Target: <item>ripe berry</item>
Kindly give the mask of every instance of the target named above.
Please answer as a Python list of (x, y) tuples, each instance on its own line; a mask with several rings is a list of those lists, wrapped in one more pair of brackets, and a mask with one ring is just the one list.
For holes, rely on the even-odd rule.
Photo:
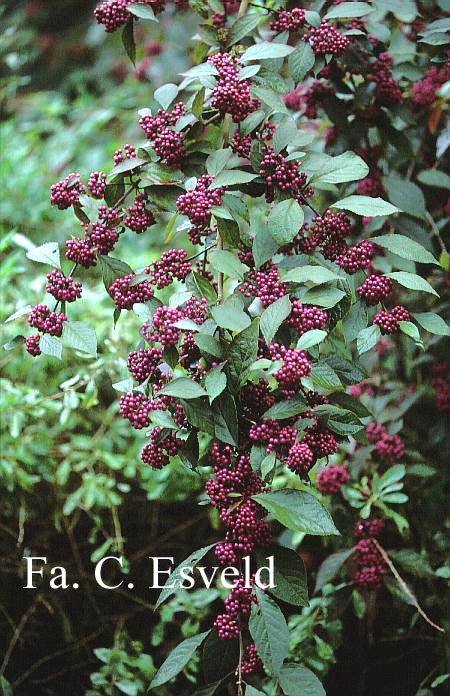
[(368, 305), (374, 305), (388, 297), (392, 290), (393, 286), (393, 281), (386, 276), (373, 274), (368, 276), (361, 286), (357, 287), (357, 292), (360, 297), (365, 300)]
[(43, 333), (59, 337), (62, 335), (63, 323), (68, 320), (65, 314), (50, 310), (48, 306), (40, 304), (32, 308), (32, 309), (28, 316), (28, 322), (31, 327), (35, 328)]
[(66, 251), (65, 255), (67, 259), (72, 261), (86, 268), (88, 268), (96, 265), (96, 250), (91, 245), (88, 240), (77, 237), (73, 237), (66, 241)]
[(328, 495), (338, 493), (343, 485), (349, 481), (350, 477), (347, 467), (343, 466), (329, 466), (318, 473), (316, 481), (318, 490), (323, 494)]
[(124, 309), (131, 310), (134, 303), (144, 303), (153, 296), (153, 291), (149, 283), (145, 280), (131, 286), (135, 274), (129, 274), (115, 280), (110, 287), (108, 291), (118, 309)]
[(306, 443), (297, 443), (290, 449), (287, 461), (287, 465), (290, 470), (299, 475), (306, 475), (313, 465), (315, 460), (313, 452)]
[(48, 282), (46, 286), (46, 291), (58, 300), (61, 301), (72, 302), (81, 297), (82, 289), (81, 283), (74, 281), (71, 276), (67, 277), (58, 269), (54, 269), (46, 275)]
[(42, 353), (39, 346), (40, 340), (40, 334), (32, 334), (27, 336), (25, 340), (25, 344), (27, 352), (34, 357), (38, 356)]
[(94, 198), (98, 199), (102, 199), (104, 195), (106, 188), (106, 174), (102, 172), (95, 171), (90, 174), (88, 182), (87, 187), (92, 194)]
[(68, 208), (72, 205), (78, 205), (80, 195), (85, 191), (81, 182), (79, 173), (71, 173), (62, 180), (52, 185), (50, 191), (50, 199), (51, 205), (56, 205), (60, 210), (64, 210)]

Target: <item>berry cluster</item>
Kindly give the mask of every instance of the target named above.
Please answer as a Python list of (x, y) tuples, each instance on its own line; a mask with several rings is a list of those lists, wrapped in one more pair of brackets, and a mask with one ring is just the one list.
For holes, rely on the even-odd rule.
[(349, 248), (342, 254), (336, 258), (336, 264), (343, 268), (347, 273), (351, 275), (355, 273), (359, 270), (366, 270), (370, 267), (375, 251), (373, 243), (368, 240), (363, 240), (354, 246)]
[(321, 252), (325, 258), (334, 261), (347, 251), (347, 247), (345, 238), (349, 236), (351, 229), (350, 221), (346, 214), (342, 212), (334, 213), (328, 209), (322, 216), (314, 216), (310, 236), (314, 241), (315, 247), (320, 247)]
[(179, 119), (185, 111), (185, 105), (181, 102), (177, 102), (170, 112), (163, 109), (158, 109), (155, 115), (148, 114), (141, 117), (139, 124), (149, 139), (154, 150), (164, 164), (171, 166), (179, 166), (184, 156), (184, 150), (183, 146), (184, 134), (173, 129)]
[(109, 228), (107, 224), (103, 222), (97, 221), (92, 223), (91, 228), (86, 227), (86, 240), (90, 247), (98, 251), (102, 255), (106, 255), (113, 250), (119, 238), (119, 234), (115, 229)]
[(154, 469), (160, 469), (169, 463), (169, 458), (175, 456), (183, 444), (183, 441), (170, 434), (163, 436), (161, 428), (157, 427), (151, 431), (150, 440), (144, 447), (141, 453), (141, 458), (143, 462), (149, 465)]
[(393, 288), (393, 282), (389, 277), (381, 275), (371, 274), (365, 280), (357, 289), (358, 295), (369, 305), (375, 305), (384, 300), (389, 296)]
[(212, 91), (211, 98), (211, 106), (219, 111), (222, 115), (230, 114), (234, 122), (238, 123), (242, 121), (253, 111), (259, 106), (259, 101), (251, 98), (250, 89), (250, 80), (239, 80), (239, 64), (236, 58), (232, 58), (228, 53), (222, 52), (209, 57), (208, 60), (218, 71), (217, 83)]
[(366, 435), (368, 440), (375, 445), (375, 451), (384, 460), (391, 464), (399, 461), (403, 458), (405, 447), (399, 435), (396, 434), (390, 435), (383, 425), (374, 423), (370, 423), (366, 428)]
[(144, 280), (133, 284), (134, 274), (129, 274), (117, 279), (111, 285), (108, 290), (117, 308), (121, 310), (124, 309), (131, 310), (134, 303), (144, 303), (153, 296), (153, 291), (148, 281)]
[(298, 299), (291, 299), (291, 312), (285, 323), (296, 330), (301, 335), (312, 329), (324, 329), (328, 318), (327, 312), (313, 305), (303, 305)]
[(150, 281), (152, 285), (156, 285), (159, 290), (173, 283), (174, 279), (185, 280), (191, 269), (191, 262), (187, 261), (188, 253), (183, 249), (170, 249), (162, 254), (159, 260), (153, 262), (152, 266), (147, 269), (150, 275)]
[(368, 81), (372, 81), (376, 84), (375, 97), (375, 102), (383, 106), (389, 106), (402, 101), (403, 97), (401, 89), (397, 81), (392, 76), (393, 61), (390, 53), (386, 51), (380, 54), (372, 67), (371, 73), (367, 77)]
[(341, 466), (338, 465), (334, 466), (330, 466), (320, 471), (317, 475), (316, 483), (318, 489), (322, 494), (327, 495), (338, 493), (343, 485), (350, 480), (350, 475), (346, 466)]
[(252, 268), (247, 274), (246, 279), (240, 287), (240, 291), (247, 297), (259, 298), (265, 308), (283, 296), (287, 294), (285, 285), (281, 281), (276, 266), (270, 262), (266, 265), (265, 270), (261, 270), (257, 271)]
[(350, 39), (340, 32), (326, 20), (322, 19), (319, 27), (311, 27), (308, 32), (303, 38), (303, 40), (309, 40), (315, 54), (319, 56), (330, 55), (337, 57), (342, 55), (350, 45)]
[(71, 276), (67, 277), (58, 269), (54, 269), (47, 274), (47, 278), (46, 291), (58, 300), (64, 302), (72, 302), (81, 297), (82, 289), (81, 283), (74, 281)]
[(270, 24), (270, 29), (276, 33), (287, 31), (291, 32), (296, 31), (302, 27), (305, 21), (305, 10), (300, 8), (295, 8), (291, 10), (281, 10), (276, 13), (276, 17)]
[(162, 305), (156, 309), (152, 317), (152, 326), (146, 323), (142, 326), (141, 333), (147, 341), (158, 342), (166, 348), (176, 345), (180, 337), (180, 330), (174, 327), (173, 324), (179, 321), (183, 318), (183, 312), (179, 309)]
[(200, 236), (209, 234), (209, 227), (211, 216), (211, 208), (214, 206), (220, 206), (222, 202), (222, 196), (225, 190), (222, 186), (211, 190), (210, 186), (213, 182), (213, 177), (207, 174), (203, 174), (197, 181), (195, 188), (189, 189), (186, 193), (179, 196), (177, 200), (177, 206), (179, 211), (188, 217), (193, 227), (190, 232), (190, 236), (192, 243), (198, 243)]
[(47, 334), (60, 337), (62, 335), (63, 325), (67, 318), (63, 312), (59, 313), (50, 309), (47, 305), (39, 304), (32, 308), (32, 309), (28, 315), (28, 322), (30, 326), (45, 334)]
[(276, 153), (272, 146), (268, 146), (260, 165), (259, 174), (264, 178), (266, 187), (266, 198), (268, 202), (273, 202), (276, 189), (288, 194), (292, 197), (301, 199), (302, 192), (306, 183), (306, 175), (302, 172), (300, 172), (298, 162), (289, 161), (280, 153)]
[(432, 105), (436, 98), (436, 94), (442, 85), (450, 79), (450, 72), (449, 68), (445, 66), (441, 68), (433, 65), (426, 71), (424, 79), (414, 83), (412, 90), (412, 99), (415, 104), (426, 106)]
[(300, 390), (302, 377), (308, 376), (311, 372), (311, 364), (308, 357), (308, 354), (304, 351), (296, 349), (289, 349), (282, 345), (273, 342), (269, 347), (269, 350), (272, 360), (278, 360), (282, 361), (282, 366), (274, 372), (274, 376), (283, 395), (287, 398), (292, 398)]
[(450, 366), (445, 363), (436, 363), (432, 368), (433, 377), (432, 386), (435, 391), (436, 399), (436, 404), (439, 411), (446, 412), (450, 412)]
[(101, 24), (105, 27), (105, 31), (109, 33), (115, 32), (120, 27), (127, 23), (131, 16), (127, 8), (132, 0), (106, 0), (95, 8), (94, 13), (95, 18), (98, 24)]
[(393, 308), (390, 312), (382, 310), (376, 313), (373, 319), (373, 324), (378, 325), (382, 334), (387, 335), (396, 333), (400, 330), (399, 321), (410, 321), (410, 315), (408, 311), (405, 307), (399, 305)]
[(91, 193), (94, 198), (98, 199), (102, 199), (104, 195), (106, 188), (106, 174), (103, 172), (93, 171), (90, 175), (88, 180), (87, 187)]
[(66, 250), (65, 254), (66, 258), (85, 268), (96, 266), (97, 259), (96, 250), (91, 245), (87, 239), (77, 237), (73, 237), (66, 241)]
[(120, 164), (128, 159), (133, 159), (137, 157), (137, 152), (134, 146), (126, 143), (123, 147), (116, 150), (113, 156), (113, 160), (116, 165)]
[(154, 347), (149, 349), (143, 348), (132, 352), (128, 355), (127, 366), (130, 373), (135, 380), (142, 383), (144, 381), (154, 374), (155, 370), (162, 360), (163, 352), (159, 349)]
[(384, 527), (384, 520), (376, 518), (372, 520), (361, 520), (355, 524), (355, 534), (360, 540), (355, 547), (353, 556), (357, 569), (353, 576), (353, 580), (360, 589), (367, 590), (373, 590), (377, 589), (381, 586), (383, 577), (386, 573), (386, 564), (384, 559), (374, 541), (382, 531)]
[(61, 210), (67, 209), (73, 205), (79, 205), (79, 201), (80, 195), (85, 191), (82, 182), (81, 182), (79, 173), (70, 173), (62, 180), (52, 185), (50, 189), (50, 199), (51, 205), (55, 205)]
[(134, 200), (134, 205), (129, 207), (126, 212), (126, 215), (124, 219), (124, 224), (130, 229), (138, 234), (142, 233), (155, 223), (155, 219), (152, 212), (146, 208), (146, 199), (143, 193), (139, 193)]

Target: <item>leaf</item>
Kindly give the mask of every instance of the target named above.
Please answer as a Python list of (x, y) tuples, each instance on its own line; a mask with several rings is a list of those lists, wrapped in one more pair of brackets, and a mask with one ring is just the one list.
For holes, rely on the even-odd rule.
[(40, 337), (39, 343), (39, 347), (42, 353), (49, 356), (61, 359), (62, 353), (62, 345), (60, 339), (54, 336), (45, 334)]
[(218, 305), (211, 308), (211, 313), (213, 318), (220, 327), (227, 329), (231, 331), (239, 332), (247, 328), (251, 324), (251, 320), (248, 314), (245, 313), (241, 305), (235, 296), (232, 296), (227, 299), (223, 305)]
[(388, 554), (394, 562), (400, 564), (404, 570), (418, 577), (424, 578), (429, 577), (434, 577), (434, 572), (427, 559), (422, 555), (411, 549), (401, 549), (397, 550), (389, 550)]
[(181, 377), (174, 379), (163, 387), (158, 393), (160, 395), (164, 395), (186, 399), (193, 399), (208, 395), (207, 392), (196, 382), (186, 377)]
[(446, 323), (442, 317), (432, 312), (426, 312), (424, 313), (415, 313), (412, 315), (417, 322), (427, 331), (437, 335), (450, 336), (450, 326)]
[(265, 118), (265, 112), (262, 110), (258, 110), (251, 113), (241, 122), (239, 131), (243, 135), (247, 135), (254, 131), (262, 122)]
[(217, 339), (212, 336), (205, 334), (200, 334), (194, 335), (194, 340), (200, 350), (203, 354), (217, 358), (223, 358), (223, 351), (222, 347), (220, 343)]
[(366, 352), (375, 346), (378, 341), (381, 337), (381, 333), (379, 327), (374, 325), (362, 329), (358, 334), (357, 339), (357, 350), (360, 355)]
[(226, 148), (224, 149), (219, 149), (215, 151), (207, 157), (206, 163), (207, 173), (211, 176), (217, 176), (225, 167), (229, 160), (232, 155), (232, 151), (231, 148)]
[(136, 45), (134, 37), (134, 21), (131, 17), (130, 19), (125, 25), (121, 36), (123, 45), (127, 54), (134, 66), (135, 66), (136, 56)]
[(97, 339), (95, 329), (87, 324), (77, 321), (65, 321), (63, 324), (62, 340), (63, 344), (74, 349), (84, 352), (95, 357), (97, 354)]
[(284, 660), (287, 656), (289, 648), (289, 633), (285, 618), (277, 604), (257, 587), (256, 592), (258, 601), (258, 605), (252, 604), (251, 614), (249, 622), (249, 630), (255, 644), (258, 653), (267, 671), (271, 674), (278, 675)]
[(211, 404), (222, 392), (226, 388), (227, 382), (226, 375), (222, 371), (222, 366), (216, 366), (208, 373), (205, 379), (205, 387)]
[(192, 277), (194, 285), (200, 297), (205, 297), (209, 303), (215, 303), (217, 300), (217, 295), (215, 290), (206, 278), (193, 270)]
[(393, 253), (405, 259), (422, 263), (427, 263), (440, 265), (433, 255), (420, 244), (406, 236), (399, 234), (387, 234), (381, 236), (371, 237), (371, 241)]
[(170, 654), (158, 670), (150, 685), (150, 688), (156, 688), (164, 684), (181, 672), (192, 657), (197, 649), (209, 634), (210, 630), (187, 639), (177, 646)]
[(273, 143), (275, 151), (279, 153), (290, 144), (294, 141), (298, 131), (295, 123), (292, 119), (288, 119), (290, 120), (283, 121), (277, 128), (273, 137)]
[(9, 322), (13, 321), (22, 316), (29, 313), (32, 309), (32, 305), (26, 305), (18, 310), (7, 318), (4, 322), (5, 324)]
[(285, 295), (277, 300), (266, 308), (261, 315), (260, 322), (261, 331), (267, 344), (271, 343), (279, 328), (283, 322), (289, 315), (291, 311), (291, 304), (289, 296)]
[(404, 179), (394, 172), (388, 176), (383, 178), (383, 182), (388, 195), (389, 199), (394, 205), (401, 206), (405, 213), (421, 219), (426, 219), (426, 208), (424, 195), (419, 187), (412, 182)]
[(269, 107), (275, 113), (283, 113), (289, 116), (289, 111), (279, 95), (275, 94), (272, 90), (262, 87), (258, 86), (253, 86), (252, 91), (253, 95)]
[(285, 419), (290, 418), (303, 412), (309, 408), (302, 396), (298, 395), (294, 397), (294, 398), (278, 402), (272, 406), (265, 412), (263, 418), (268, 419), (282, 420)]
[[(197, 550), (191, 554), (181, 563), (176, 567), (167, 579), (155, 605), (155, 610), (167, 599), (178, 591), (177, 583), (179, 584), (182, 579), (181, 574), (181, 568), (195, 567), (204, 557), (210, 550), (214, 548), (215, 544), (213, 544)], [(175, 585), (175, 587), (171, 589), (170, 585)]]
[(155, 100), (162, 106), (162, 108), (167, 110), (170, 105), (174, 101), (178, 94), (179, 89), (178, 86), (172, 83), (164, 84), (154, 91), (154, 96)]
[(351, 151), (347, 151), (338, 156), (325, 159), (322, 166), (318, 168), (317, 173), (312, 176), (311, 181), (318, 183), (335, 184), (359, 180), (367, 176), (369, 172), (369, 168), (362, 158)]
[(314, 65), (315, 61), (315, 55), (309, 43), (305, 42), (300, 44), (290, 55), (288, 61), (290, 70), (292, 77), (296, 83), (300, 82)]
[(229, 377), (230, 388), (233, 394), (237, 392), (241, 384), (245, 383), (248, 375), (249, 368), (256, 359), (258, 350), (259, 320), (255, 318), (248, 327), (234, 337), (229, 347), (227, 354), (227, 369)]
[(307, 265), (289, 270), (282, 279), (285, 282), (290, 282), (298, 284), (302, 284), (307, 282), (311, 282), (317, 285), (330, 282), (337, 280), (340, 276), (336, 273), (324, 267), (317, 265)]
[(141, 19), (159, 22), (159, 21), (155, 15), (153, 10), (150, 5), (145, 5), (138, 3), (132, 3), (126, 7), (127, 11), (131, 13), (137, 17)]
[(306, 668), (298, 665), (288, 664), (282, 667), (279, 677), (281, 687), (285, 696), (311, 696), (326, 696), (326, 693), (320, 681), (313, 672)]
[(339, 5), (330, 9), (324, 17), (324, 19), (352, 18), (361, 17), (366, 15), (373, 11), (374, 8), (365, 2), (344, 2)]
[(213, 405), (214, 429), (215, 437), (221, 441), (237, 447), (238, 437), (238, 422), (235, 401), (229, 392), (224, 392), (216, 399)]
[(227, 675), (235, 671), (239, 660), (239, 641), (236, 639), (221, 640), (216, 631), (212, 631), (206, 640), (203, 648), (202, 663), (205, 681), (209, 684), (223, 678)]
[(209, 253), (209, 262), (215, 270), (223, 273), (231, 278), (243, 279), (244, 275), (249, 269), (245, 264), (243, 264), (235, 254), (229, 251), (221, 250), (214, 250)]
[(148, 164), (147, 161), (139, 157), (132, 158), (128, 158), (124, 160), (115, 166), (112, 170), (109, 175), (110, 180), (116, 176), (120, 174), (125, 174), (143, 165)]
[(259, 229), (255, 236), (252, 247), (252, 252), (255, 262), (256, 267), (258, 268), (272, 258), (277, 251), (278, 245), (274, 239), (269, 233), (267, 227)]
[(256, 553), (258, 568), (264, 567), (268, 557), (274, 556), (274, 588), (269, 587), (268, 591), (278, 599), (296, 606), (309, 606), (308, 593), (306, 573), (303, 561), (296, 551), (282, 546), (275, 546), (263, 550), (259, 549)]
[(214, 435), (215, 431), (213, 416), (213, 414), (207, 398), (200, 398), (202, 399), (190, 400), (183, 400), (181, 401), (187, 419), (190, 424), (202, 431), (211, 435)]
[(256, 28), (263, 18), (261, 14), (254, 13), (237, 19), (232, 25), (228, 34), (228, 41), (227, 46), (230, 47), (240, 42), (240, 40), (250, 33)]
[(293, 52), (294, 48), (285, 44), (270, 42), (261, 42), (252, 45), (246, 50), (240, 58), (241, 63), (248, 62), (254, 60), (263, 60), (279, 58), (283, 58)]
[(386, 275), (408, 289), (426, 292), (439, 297), (438, 293), (434, 289), (426, 280), (416, 274), (403, 271), (387, 273)]
[(215, 178), (209, 188), (214, 189), (224, 186), (230, 186), (248, 183), (256, 178), (259, 175), (241, 170), (235, 170), (224, 170)]
[(134, 273), (129, 265), (119, 259), (113, 257), (100, 255), (99, 257), (101, 273), (105, 288), (108, 291), (114, 280), (125, 275)]
[(426, 170), (422, 170), (417, 176), (417, 179), (422, 183), (426, 185), (439, 188), (450, 189), (450, 176), (444, 172), (440, 171), (436, 169), (430, 169)]
[(338, 201), (330, 206), (332, 208), (347, 210), (356, 214), (369, 217), (385, 216), (400, 212), (402, 212), (402, 210), (378, 197), (361, 196), (357, 195), (352, 195), (344, 199)]
[(280, 246), (287, 244), (294, 239), (303, 223), (304, 217), (303, 211), (299, 204), (294, 199), (290, 199), (281, 202), (274, 206), (271, 210), (268, 217), (268, 229), (270, 234)]
[(416, 325), (409, 321), (400, 321), (399, 324), (400, 331), (414, 340), (417, 345), (424, 349), (423, 344), (421, 340), (419, 331)]
[(316, 582), (314, 592), (318, 592), (322, 587), (333, 579), (337, 574), (339, 570), (346, 561), (353, 553), (353, 549), (348, 549), (331, 554), (325, 559), (320, 566), (317, 573)]
[(313, 329), (306, 332), (300, 338), (297, 344), (297, 349), (306, 350), (322, 342), (327, 336), (327, 332), (322, 330), (317, 329)]
[(314, 364), (311, 371), (311, 377), (315, 385), (316, 385), (323, 389), (334, 391), (342, 389), (342, 384), (335, 370), (325, 361), (321, 361)]
[(295, 531), (313, 535), (340, 535), (339, 531), (337, 530), (329, 513), (314, 495), (306, 492), (292, 489), (283, 489), (278, 491), (256, 495), (252, 497), (273, 515), (275, 519), (289, 529)]
[(26, 254), (29, 259), (37, 262), (47, 264), (57, 268), (61, 270), (59, 246), (57, 242), (48, 242), (31, 249)]

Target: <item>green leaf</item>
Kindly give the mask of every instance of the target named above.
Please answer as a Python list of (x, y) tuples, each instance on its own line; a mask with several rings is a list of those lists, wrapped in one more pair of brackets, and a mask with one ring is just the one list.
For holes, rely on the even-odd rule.
[(216, 176), (224, 169), (233, 153), (232, 152), (231, 148), (227, 148), (223, 149), (219, 149), (215, 151), (207, 157), (206, 163), (207, 173), (211, 176)]
[(242, 121), (240, 125), (240, 131), (242, 135), (247, 135), (253, 132), (262, 122), (265, 118), (265, 112), (262, 110), (258, 110), (253, 112)]
[(206, 278), (193, 270), (192, 275), (192, 279), (196, 290), (200, 297), (205, 297), (209, 303), (215, 303), (217, 300), (217, 295), (215, 290)]
[(126, 174), (148, 163), (147, 161), (139, 157), (135, 157), (133, 158), (128, 158), (124, 160), (115, 166), (111, 171), (109, 175), (109, 180), (111, 180), (115, 177), (121, 174)]
[(340, 535), (339, 531), (337, 530), (329, 513), (314, 495), (306, 492), (292, 489), (283, 489), (281, 490), (257, 495), (252, 497), (266, 509), (282, 524), (291, 530), (312, 535)]
[(62, 353), (62, 345), (60, 339), (54, 336), (45, 334), (40, 337), (39, 343), (39, 347), (42, 353), (49, 356), (61, 359)]
[(291, 119), (281, 122), (277, 128), (273, 137), (273, 143), (275, 151), (279, 153), (290, 144), (294, 141), (297, 134), (297, 127), (295, 122)]
[(431, 684), (431, 688), (435, 688), (439, 686), (449, 679), (450, 678), (450, 674), (446, 672), (446, 674), (439, 675), (439, 676), (435, 678)]
[(217, 339), (212, 336), (205, 334), (198, 333), (194, 336), (194, 340), (200, 350), (203, 354), (217, 358), (223, 358), (223, 351), (222, 347), (220, 343)]
[(164, 84), (154, 91), (154, 96), (155, 100), (161, 105), (163, 109), (168, 109), (177, 96), (179, 90), (178, 86), (172, 83)]
[[(182, 568), (192, 567), (194, 568), (204, 557), (210, 550), (214, 548), (215, 544), (213, 544), (197, 550), (191, 554), (181, 563), (176, 567), (167, 579), (162, 590), (161, 591), (155, 605), (155, 610), (167, 599), (178, 591), (180, 581), (182, 580), (181, 571)], [(176, 585), (172, 589), (170, 585)]]
[(193, 399), (208, 395), (207, 392), (196, 382), (186, 377), (180, 377), (174, 379), (163, 387), (158, 393), (160, 395), (164, 395), (186, 399)]
[(266, 226), (263, 228), (259, 229), (254, 238), (252, 248), (252, 252), (255, 262), (257, 269), (265, 263), (275, 255), (278, 249), (278, 244), (269, 233)]
[(423, 313), (415, 313), (412, 315), (417, 322), (427, 331), (434, 334), (444, 336), (450, 336), (450, 326), (446, 323), (442, 317), (432, 312), (427, 312)]
[(210, 630), (187, 639), (177, 646), (170, 654), (159, 669), (151, 683), (149, 688), (156, 688), (164, 684), (181, 672), (192, 657), (197, 649), (209, 634)]
[(379, 327), (374, 325), (362, 329), (358, 334), (357, 339), (357, 350), (360, 355), (368, 351), (375, 346), (378, 341), (381, 337), (381, 333)]
[(50, 265), (59, 269), (61, 268), (59, 246), (57, 242), (48, 242), (31, 249), (26, 254), (29, 259), (37, 262)]
[(414, 340), (417, 345), (418, 345), (423, 349), (425, 349), (421, 340), (419, 331), (416, 325), (409, 321), (400, 321), (399, 324), (400, 331)]
[(244, 312), (242, 304), (239, 301), (236, 296), (232, 296), (227, 299), (223, 305), (218, 305), (211, 308), (211, 313), (213, 318), (220, 327), (227, 329), (231, 331), (239, 332), (250, 326), (251, 322), (249, 315)]
[(244, 275), (249, 269), (249, 267), (242, 263), (237, 256), (237, 255), (229, 251), (223, 250), (214, 250), (209, 253), (209, 262), (215, 270), (223, 273), (227, 276), (231, 278), (243, 279)]
[(247, 378), (250, 367), (256, 359), (258, 350), (259, 320), (255, 318), (249, 326), (234, 337), (227, 352), (227, 357), (228, 365), (227, 369), (229, 377), (230, 390), (235, 394), (238, 390), (240, 385), (244, 384)]
[(304, 214), (302, 209), (298, 203), (294, 199), (290, 199), (281, 202), (274, 206), (269, 213), (268, 222), (268, 229), (270, 234), (280, 246), (287, 244), (292, 241), (297, 234), (303, 223), (304, 219)]
[(228, 34), (228, 41), (227, 46), (229, 47), (239, 43), (241, 39), (252, 32), (260, 23), (263, 18), (264, 17), (260, 14), (255, 13), (247, 15), (236, 20), (231, 27)]
[(429, 169), (427, 170), (423, 170), (417, 175), (417, 179), (422, 183), (429, 186), (446, 189), (450, 189), (450, 176), (443, 172), (436, 169)]
[(314, 592), (318, 592), (322, 587), (333, 579), (337, 574), (339, 570), (346, 561), (353, 553), (353, 549), (348, 549), (334, 553), (329, 556), (323, 561), (318, 570), (316, 578), (316, 582)]
[(269, 408), (264, 414), (264, 419), (272, 419), (281, 420), (290, 418), (303, 412), (309, 408), (302, 396), (297, 395), (294, 398), (278, 402)]
[(283, 113), (289, 115), (289, 111), (282, 100), (279, 95), (275, 94), (272, 90), (262, 87), (253, 85), (252, 90), (253, 95), (269, 107), (275, 113)]
[(135, 67), (136, 55), (136, 45), (134, 37), (134, 22), (132, 18), (131, 18), (124, 27), (121, 38), (122, 38), (122, 43), (128, 56)]
[(361, 196), (357, 195), (352, 195), (344, 199), (338, 201), (331, 205), (330, 207), (349, 211), (362, 216), (373, 217), (390, 215), (401, 211), (402, 210), (378, 197)]
[(282, 278), (283, 282), (290, 282), (298, 284), (302, 284), (307, 282), (311, 282), (318, 285), (338, 280), (340, 276), (336, 273), (324, 267), (317, 265), (306, 265), (301, 267), (291, 269)]
[(27, 305), (23, 307), (22, 307), (14, 313), (7, 318), (4, 322), (5, 324), (15, 320), (26, 314), (27, 314), (31, 311), (32, 307), (31, 305)]
[(249, 47), (239, 59), (243, 63), (255, 60), (264, 60), (285, 57), (294, 51), (294, 48), (285, 44), (270, 42), (260, 42)]
[(204, 398), (193, 400), (182, 400), (183, 408), (187, 419), (190, 424), (202, 431), (211, 435), (214, 435), (215, 431), (213, 415), (208, 399)]
[(213, 407), (214, 429), (215, 437), (221, 441), (237, 447), (238, 437), (238, 422), (235, 401), (229, 392), (223, 392), (214, 402)]
[(406, 236), (399, 234), (387, 234), (381, 236), (371, 237), (371, 241), (404, 259), (422, 263), (427, 263), (440, 265), (433, 255), (420, 244)]
[(222, 366), (216, 366), (208, 373), (205, 379), (205, 387), (211, 404), (221, 393), (222, 393), (226, 386), (227, 382), (226, 375), (222, 371)]
[(311, 377), (315, 385), (316, 385), (323, 389), (334, 391), (342, 389), (342, 384), (335, 370), (325, 361), (321, 361), (314, 364), (311, 371)]
[(326, 696), (326, 693), (320, 681), (312, 671), (304, 667), (293, 664), (287, 664), (282, 667), (279, 677), (281, 687), (285, 696), (319, 696)]
[(203, 649), (202, 660), (202, 664), (205, 680), (209, 684), (223, 678), (236, 670), (237, 665), (239, 661), (239, 641), (236, 639), (230, 639), (224, 640), (220, 639), (216, 631), (212, 631), (206, 640)]
[(258, 605), (252, 604), (251, 614), (249, 622), (249, 630), (255, 644), (258, 653), (267, 671), (271, 674), (278, 675), (284, 660), (287, 656), (289, 648), (289, 633), (285, 618), (278, 605), (257, 587), (256, 592), (258, 600)]
[(300, 338), (297, 344), (297, 349), (306, 350), (322, 342), (327, 336), (327, 332), (322, 330), (317, 329), (313, 329), (306, 332)]
[(254, 180), (259, 175), (252, 173), (235, 169), (233, 170), (224, 170), (215, 178), (209, 188), (214, 189), (224, 186), (230, 186), (248, 183)]
[(399, 271), (386, 274), (387, 276), (396, 281), (403, 286), (409, 289), (417, 291), (421, 291), (429, 293), (439, 297), (438, 293), (434, 289), (427, 281), (420, 276), (416, 274), (403, 271)]
[(426, 208), (424, 195), (419, 187), (412, 182), (404, 179), (396, 173), (392, 173), (383, 179), (384, 184), (390, 201), (397, 206), (402, 206), (402, 210), (409, 215), (422, 219), (426, 219)]
[(287, 295), (280, 298), (266, 308), (261, 315), (260, 323), (261, 331), (267, 344), (270, 344), (282, 323), (289, 315), (291, 311), (291, 303), (289, 297)]
[(288, 61), (290, 70), (292, 77), (296, 83), (300, 82), (314, 65), (315, 61), (315, 55), (310, 44), (305, 42), (300, 44), (290, 55)]
[(125, 694), (128, 696), (137, 696), (139, 687), (137, 683), (133, 681), (125, 680), (122, 680), (114, 682), (116, 687), (120, 692)]
[(335, 184), (359, 180), (365, 177), (369, 172), (369, 168), (362, 158), (351, 151), (347, 151), (336, 157), (328, 157), (323, 159), (323, 164), (318, 168), (316, 173), (312, 176), (311, 181), (318, 183)]
[[(273, 588), (268, 587), (269, 592), (278, 599), (296, 606), (309, 606), (308, 593), (306, 573), (303, 561), (296, 551), (280, 546), (272, 546), (266, 549), (258, 549), (256, 553), (258, 569), (267, 564), (267, 557), (274, 556), (274, 584), (277, 586)], [(265, 580), (264, 575), (261, 579)]]
[(331, 19), (346, 18), (361, 17), (373, 12), (374, 8), (370, 5), (364, 2), (344, 2), (330, 9), (324, 17), (327, 20)]
[(13, 692), (11, 684), (2, 676), (0, 676), (0, 692), (1, 696), (13, 696)]
[(160, 22), (155, 15), (153, 10), (150, 5), (145, 5), (138, 3), (132, 3), (126, 7), (127, 11), (131, 13), (135, 16), (141, 19), (148, 20), (155, 22)]
[(422, 555), (411, 549), (401, 549), (397, 550), (389, 550), (388, 554), (395, 563), (401, 565), (404, 570), (418, 577), (424, 578), (429, 577), (434, 577), (434, 572), (427, 559)]
[(64, 345), (88, 354), (93, 356), (97, 356), (97, 341), (96, 332), (94, 328), (82, 322), (74, 321), (66, 321), (63, 325), (62, 341)]
[(101, 273), (105, 288), (108, 291), (113, 282), (118, 278), (128, 274), (133, 274), (133, 271), (129, 265), (119, 259), (113, 257), (100, 255), (99, 257)]

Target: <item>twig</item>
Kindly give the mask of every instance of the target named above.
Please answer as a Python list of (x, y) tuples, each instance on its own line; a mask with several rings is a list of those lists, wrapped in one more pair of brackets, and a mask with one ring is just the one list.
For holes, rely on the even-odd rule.
[(242, 685), (242, 672), (243, 650), (243, 645), (242, 630), (240, 630), (239, 635), (239, 658), (237, 674), (238, 678), (237, 683), (238, 692), (238, 696), (243, 696)]
[(3, 676), (7, 666), (12, 653), (24, 627), (35, 610), (37, 605), (40, 601), (40, 595), (38, 595), (22, 616), (22, 617), (14, 632), (13, 636), (6, 651), (2, 665), (0, 669), (0, 677)]
[(445, 629), (434, 623), (426, 614), (419, 604), (417, 599), (406, 583), (400, 575), (394, 565), (388, 554), (383, 547), (379, 544), (377, 540), (373, 538), (373, 542), (392, 572), (399, 585), (411, 601), (411, 602), (415, 607), (417, 611), (424, 619), (427, 623), (439, 631), (445, 633)]
[(124, 553), (124, 548), (123, 543), (124, 539), (123, 539), (121, 527), (120, 520), (117, 508), (117, 506), (113, 505), (111, 510), (112, 514), (113, 521), (116, 540), (118, 549), (122, 556)]
[(426, 210), (426, 218), (430, 225), (433, 235), (437, 240), (442, 252), (448, 252), (445, 245), (440, 234), (439, 228), (437, 226), (433, 218), (430, 213)]

